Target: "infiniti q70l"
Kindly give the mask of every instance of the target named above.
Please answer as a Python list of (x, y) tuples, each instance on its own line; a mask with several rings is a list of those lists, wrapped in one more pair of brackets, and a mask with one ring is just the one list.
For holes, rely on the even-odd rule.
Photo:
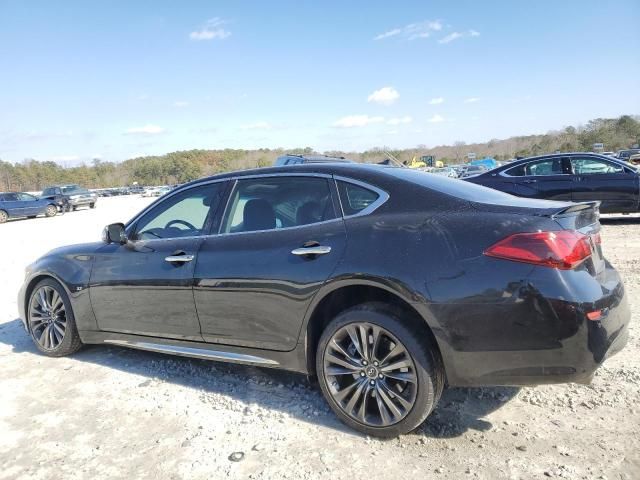
[(521, 198), (467, 182), (403, 168), (331, 163), (287, 166), (223, 174), (185, 184), (154, 202), (128, 222), (106, 226), (101, 242), (54, 249), (28, 267), (18, 303), (26, 329), (41, 352), (52, 357), (71, 354), (85, 344), (104, 343), (178, 355), (284, 369), (317, 376), (322, 393), (338, 417), (353, 428), (370, 435), (393, 436), (418, 428), (434, 408), (445, 386), (515, 385), (589, 381), (600, 364), (625, 345), (630, 314), (620, 277), (603, 256), (597, 202), (573, 203)]

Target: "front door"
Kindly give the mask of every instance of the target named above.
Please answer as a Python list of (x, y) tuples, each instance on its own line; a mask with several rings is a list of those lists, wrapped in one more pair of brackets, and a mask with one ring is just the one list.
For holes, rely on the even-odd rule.
[(567, 158), (563, 157), (548, 157), (543, 159), (533, 161), (522, 166), (522, 176), (518, 177), (516, 189), (516, 195), (525, 197), (564, 201), (571, 200), (571, 193), (573, 185), (569, 162)]
[(126, 229), (130, 240), (126, 245), (111, 244), (103, 246), (96, 255), (91, 277), (90, 288), (91, 301), (100, 330), (191, 340), (202, 340), (193, 297), (193, 274), (199, 247), (203, 237), (209, 230), (224, 187), (223, 182), (192, 187), (168, 196), (159, 202)]
[(572, 195), (572, 200), (577, 202), (597, 200), (601, 201), (600, 212), (605, 213), (632, 212), (638, 211), (638, 204), (640, 195), (639, 188), (639, 178), (638, 174), (625, 166), (596, 157), (590, 156), (572, 157), (571, 162), (574, 174), (574, 183)]
[(335, 185), (329, 178), (314, 176), (289, 176), (283, 175), (238, 180), (231, 194), (219, 236), (209, 236), (204, 240), (199, 252), (195, 272), (194, 296), (205, 342), (278, 350), (290, 350), (295, 348), (306, 311), (316, 293), (335, 268), (342, 256), (345, 244), (345, 228), (336, 203)]

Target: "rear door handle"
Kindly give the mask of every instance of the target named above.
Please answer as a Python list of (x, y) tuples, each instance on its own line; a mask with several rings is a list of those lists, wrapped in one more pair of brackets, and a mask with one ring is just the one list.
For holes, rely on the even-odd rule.
[(331, 247), (329, 246), (315, 245), (317, 246), (311, 246), (307, 247), (297, 248), (291, 251), (292, 254), (297, 256), (316, 255), (322, 255), (327, 254), (331, 252)]
[(190, 262), (194, 259), (194, 255), (186, 255), (182, 254), (184, 255), (173, 255), (165, 257), (165, 261), (171, 263), (185, 263)]
[(523, 183), (527, 183), (527, 184), (531, 183), (535, 183), (538, 181), (534, 179), (526, 179), (528, 180), (524, 180)]

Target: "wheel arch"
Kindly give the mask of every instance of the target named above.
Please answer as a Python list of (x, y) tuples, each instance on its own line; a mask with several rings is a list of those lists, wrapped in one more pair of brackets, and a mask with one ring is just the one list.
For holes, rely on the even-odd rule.
[(440, 345), (434, 331), (434, 327), (428, 319), (428, 315), (421, 313), (424, 309), (417, 307), (425, 302), (416, 302), (416, 296), (411, 294), (409, 290), (395, 288), (385, 282), (369, 279), (356, 282), (337, 282), (316, 297), (308, 312), (306, 323), (303, 330), (306, 360), (309, 374), (315, 375), (315, 358), (320, 337), (327, 324), (340, 313), (354, 306), (366, 303), (380, 302), (391, 307), (400, 313), (402, 321), (423, 332), (436, 349), (434, 353), (447, 375)]

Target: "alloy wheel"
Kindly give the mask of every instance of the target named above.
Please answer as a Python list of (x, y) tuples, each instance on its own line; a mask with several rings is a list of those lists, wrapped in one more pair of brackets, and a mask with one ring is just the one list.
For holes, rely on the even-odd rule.
[(67, 327), (67, 320), (66, 311), (62, 297), (53, 287), (44, 285), (32, 294), (29, 313), (29, 319), (30, 327), (33, 337), (44, 350), (54, 350), (61, 344), (64, 339)]
[(415, 403), (417, 394), (417, 375), (414, 361), (406, 348), (392, 333), (377, 325), (364, 322), (350, 323), (336, 331), (329, 341), (325, 349), (323, 359), (323, 375), (332, 398), (342, 411), (357, 422), (374, 427), (386, 427), (399, 422), (408, 415)]

